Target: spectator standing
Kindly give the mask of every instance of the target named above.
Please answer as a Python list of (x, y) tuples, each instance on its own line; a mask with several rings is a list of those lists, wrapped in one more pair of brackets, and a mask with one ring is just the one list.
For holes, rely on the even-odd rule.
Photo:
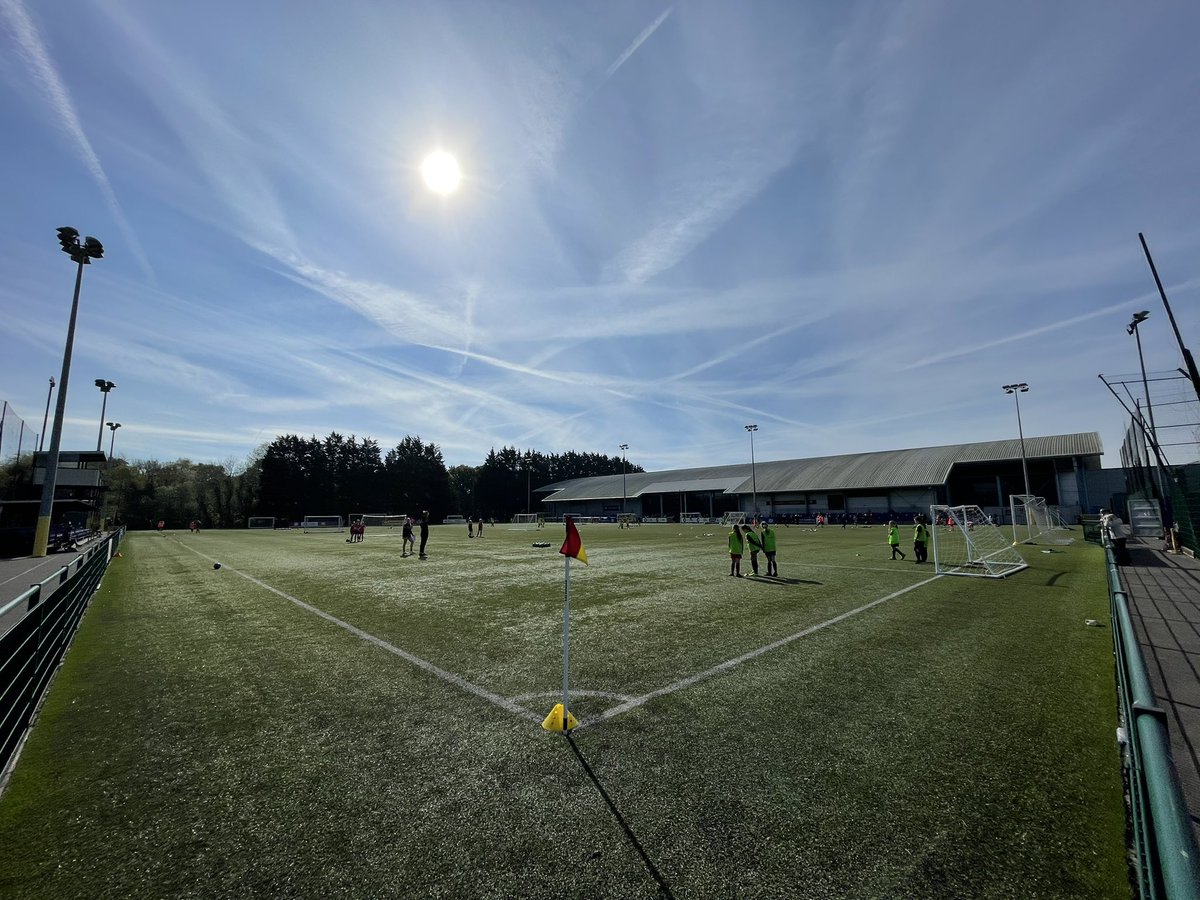
[(740, 563), (743, 551), (743, 536), (741, 526), (734, 524), (733, 529), (728, 536), (728, 543), (731, 566), (729, 574), (731, 576), (742, 577), (740, 571)]
[(907, 558), (899, 546), (900, 543), (899, 530), (897, 523), (892, 519), (888, 524), (887, 540), (891, 550), (891, 559), (895, 560), (898, 553), (901, 560)]
[(778, 577), (778, 573), (776, 559), (776, 532), (768, 523), (763, 526), (761, 537), (762, 545), (766, 560), (766, 575), (772, 577)]
[(752, 524), (745, 529), (745, 541), (749, 551), (752, 570), (752, 575), (757, 576), (759, 573), (759, 555), (763, 548), (762, 540)]
[(426, 547), (429, 535), (429, 522), (430, 514), (428, 510), (423, 510), (419, 525), (420, 537), (419, 558), (423, 560), (428, 558), (426, 552)]
[(1101, 509), (1101, 531), (1108, 539), (1112, 547), (1114, 560), (1118, 566), (1130, 565), (1131, 559), (1127, 546), (1127, 540), (1130, 534), (1129, 529), (1118, 515), (1107, 509)]
[(415, 544), (413, 528), (413, 522), (411, 517), (406, 516), (402, 530), (402, 535), (403, 539), (402, 544), (402, 557), (406, 557), (414, 554), (415, 548)]
[(928, 529), (924, 522), (924, 517), (918, 514), (914, 519), (913, 546), (916, 564), (925, 563), (928, 559), (927, 550), (929, 536)]

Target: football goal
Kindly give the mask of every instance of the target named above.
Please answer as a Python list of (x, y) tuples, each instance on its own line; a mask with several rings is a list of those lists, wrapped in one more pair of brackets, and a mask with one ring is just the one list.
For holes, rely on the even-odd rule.
[(930, 509), (933, 558), (937, 574), (1001, 578), (1025, 568), (1027, 564), (1007, 537), (978, 506), (952, 506), (934, 505)]
[(275, 517), (249, 517), (247, 521), (247, 528), (252, 529), (274, 529), (276, 520)]
[(1010, 494), (1010, 503), (1013, 526), (1013, 540), (1017, 542), (1032, 543), (1038, 538), (1050, 532), (1062, 529), (1061, 516), (1057, 522), (1047, 505), (1044, 497)]
[(343, 520), (341, 516), (314, 516), (306, 515), (303, 519), (301, 524), (304, 533), (327, 531), (343, 532)]
[(518, 513), (513, 515), (511, 522), (514, 528), (509, 530), (530, 530), (543, 528), (545, 523), (543, 514), (526, 513)]
[(746, 516), (744, 512), (737, 511), (735, 512), (727, 512), (721, 517), (720, 524), (728, 526), (745, 524)]
[(350, 519), (351, 521), (358, 520), (368, 527), (380, 527), (393, 528), (402, 527), (406, 518), (406, 515), (378, 514), (353, 514)]

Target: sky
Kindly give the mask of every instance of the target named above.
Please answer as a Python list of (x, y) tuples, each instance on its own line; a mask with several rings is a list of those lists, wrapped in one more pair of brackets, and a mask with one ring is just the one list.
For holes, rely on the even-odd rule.
[[(1135, 311), (1151, 311), (1140, 331), (1147, 370), (1171, 373), (1184, 363), (1137, 236), (1145, 233), (1185, 342), (1200, 354), (1200, 82), (1200, 5), (1192, 3), (982, 2), (661, 2), (640, 0), (287, 3), (283, 0), (46, 3), (0, 0), (0, 260), (0, 399), (9, 402), (1, 455), (13, 454), (17, 418), (40, 433), (50, 377), (60, 380), (76, 267), (59, 248), (54, 229), (69, 225), (104, 242), (105, 257), (84, 269), (61, 448), (111, 447), (123, 458), (238, 463), (280, 434), (370, 436), (386, 449), (410, 435), (439, 446), (447, 465), (480, 465), (493, 447), (608, 453), (652, 470), (1008, 439), (1017, 435), (1016, 405), (1001, 385), (1027, 382), (1019, 407), (1025, 436), (1099, 431), (1112, 468), (1129, 418), (1098, 377), (1138, 372), (1137, 344), (1125, 329)], [(1155, 382), (1158, 425), (1200, 422), (1194, 391), (1181, 382)], [(433, 193), (421, 178), (421, 160), (438, 148), (457, 158), (463, 181), (451, 195)], [(1168, 450), (1172, 463), (1198, 458), (1190, 443)], [(1194, 443), (1195, 429), (1181, 426), (1159, 438)], [(95, 379), (115, 381), (105, 410)]]

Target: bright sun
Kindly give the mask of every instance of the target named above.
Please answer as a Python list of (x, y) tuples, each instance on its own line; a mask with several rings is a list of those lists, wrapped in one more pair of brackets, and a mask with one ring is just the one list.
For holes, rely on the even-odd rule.
[(462, 178), (461, 170), (457, 161), (454, 156), (447, 152), (439, 149), (429, 154), (422, 163), (421, 172), (426, 185), (433, 191), (439, 194), (446, 195), (454, 192), (458, 187)]

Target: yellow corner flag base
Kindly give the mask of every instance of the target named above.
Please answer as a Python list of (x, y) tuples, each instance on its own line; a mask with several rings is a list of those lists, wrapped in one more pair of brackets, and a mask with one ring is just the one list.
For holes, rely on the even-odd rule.
[[(543, 729), (552, 732), (560, 732), (564, 731), (563, 722), (563, 704), (560, 703), (555, 705), (543, 722), (542, 725)], [(578, 722), (568, 709), (566, 713), (566, 730), (570, 730), (578, 727)]]

